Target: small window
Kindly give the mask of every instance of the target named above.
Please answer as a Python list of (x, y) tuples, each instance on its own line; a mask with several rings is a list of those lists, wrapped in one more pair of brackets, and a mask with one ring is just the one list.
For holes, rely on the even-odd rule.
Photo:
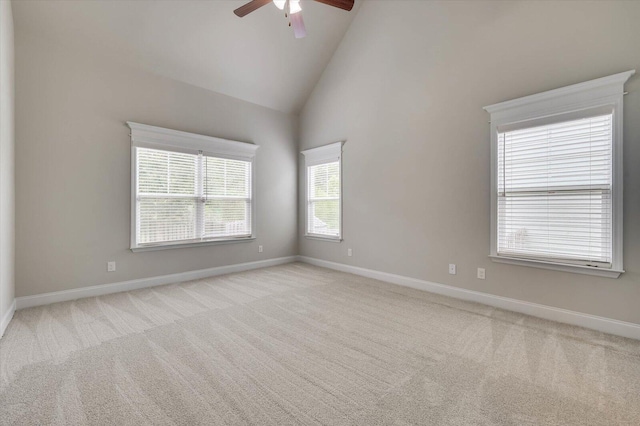
[(133, 179), (132, 196), (132, 236), (131, 249), (136, 250), (164, 248), (177, 246), (248, 240), (253, 238), (253, 212), (252, 181), (253, 155), (257, 146), (239, 142), (229, 141), (132, 123), (128, 123), (132, 130), (132, 173)]
[(492, 179), (492, 229), (491, 256), (495, 261), (614, 277), (622, 273), (622, 110), (623, 84), (632, 73), (625, 73), (492, 106), (486, 108), (491, 114), (493, 166)]
[(306, 236), (340, 241), (342, 236), (341, 225), (341, 206), (342, 202), (341, 195), (341, 159), (342, 141), (330, 145), (308, 150), (302, 152), (305, 157), (306, 179)]

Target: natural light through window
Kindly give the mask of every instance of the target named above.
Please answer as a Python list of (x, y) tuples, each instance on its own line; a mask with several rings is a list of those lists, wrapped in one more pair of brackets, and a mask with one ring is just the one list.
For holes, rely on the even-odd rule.
[(204, 240), (228, 237), (251, 236), (251, 170), (249, 162), (166, 151), (138, 147), (137, 152), (138, 191), (137, 196), (138, 245), (179, 241)]
[(495, 262), (616, 278), (623, 272), (623, 129), (624, 85), (634, 70), (484, 107), (491, 115), (491, 220), (490, 257)]
[(612, 260), (612, 226), (611, 207), (612, 171), (612, 113), (600, 116), (499, 133), (498, 138), (498, 255), (546, 259), (610, 267)]
[(302, 152), (305, 156), (306, 174), (306, 193), (307, 197), (306, 232), (307, 236), (340, 240), (341, 234), (341, 142)]
[[(155, 143), (139, 143), (145, 135), (134, 138), (133, 154), (134, 162), (134, 188), (133, 235), (132, 248), (140, 248), (169, 245), (191, 244), (248, 239), (253, 236), (252, 156), (232, 155), (234, 146), (242, 153), (248, 149), (242, 143), (215, 139), (207, 143), (207, 137), (198, 136), (194, 142), (181, 132), (177, 132), (184, 140), (169, 139), (166, 145)], [(214, 153), (216, 146), (223, 152), (219, 154)], [(209, 152), (196, 148), (207, 148)]]
[(308, 192), (309, 190), (308, 207), (308, 233), (312, 234), (332, 236), (336, 237), (340, 235), (340, 173), (339, 162), (335, 162), (308, 167)]

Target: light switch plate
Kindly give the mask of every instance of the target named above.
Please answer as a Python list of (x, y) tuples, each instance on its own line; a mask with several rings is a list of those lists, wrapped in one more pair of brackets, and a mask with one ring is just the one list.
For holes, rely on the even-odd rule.
[(477, 268), (477, 278), (480, 279), (484, 280), (486, 276), (485, 273), (485, 269), (483, 268)]

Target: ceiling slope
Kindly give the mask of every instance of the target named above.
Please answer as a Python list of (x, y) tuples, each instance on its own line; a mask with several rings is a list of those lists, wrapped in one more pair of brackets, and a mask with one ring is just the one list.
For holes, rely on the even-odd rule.
[(352, 11), (348, 12), (309, 0), (302, 1), (308, 37), (296, 40), (283, 13), (273, 5), (268, 5), (242, 19), (234, 15), (233, 10), (243, 4), (243, 0), (195, 1), (188, 0), (174, 1), (39, 1), (13, 0), (16, 32), (40, 36), (74, 46), (81, 44), (94, 51), (103, 51), (170, 78), (287, 113), (297, 113), (307, 99), (357, 12), (359, 1)]

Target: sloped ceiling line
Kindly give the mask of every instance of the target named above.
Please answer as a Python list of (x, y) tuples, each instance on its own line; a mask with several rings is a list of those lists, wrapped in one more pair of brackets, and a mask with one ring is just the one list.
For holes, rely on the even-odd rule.
[(63, 44), (76, 45), (80, 43), (97, 54), (106, 54), (117, 57), (164, 76), (286, 113), (297, 113), (306, 101), (347, 30), (359, 6), (359, 0), (351, 13), (309, 0), (302, 0), (308, 34), (305, 39), (295, 39), (287, 20), (275, 6), (268, 5), (242, 19), (235, 16), (233, 12), (244, 0), (207, 1), (90, 1), (61, 0), (52, 2), (32, 1), (13, 1), (16, 31), (43, 36)]

